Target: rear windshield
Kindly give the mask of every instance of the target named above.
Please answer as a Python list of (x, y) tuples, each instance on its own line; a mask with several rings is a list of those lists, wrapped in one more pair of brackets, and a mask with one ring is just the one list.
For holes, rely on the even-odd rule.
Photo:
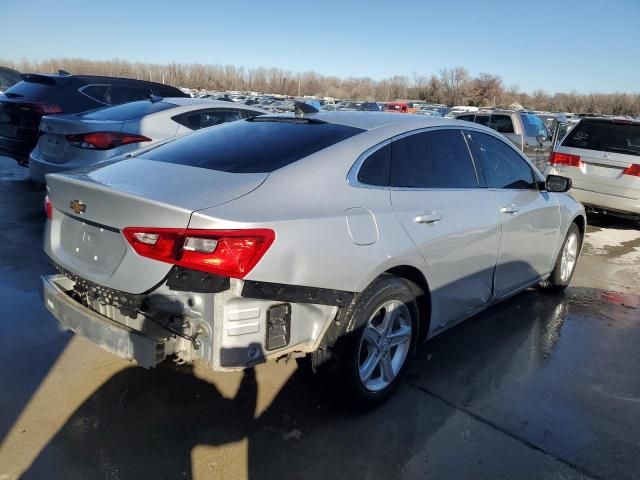
[(577, 126), (573, 128), (561, 145), (569, 147), (628, 154), (640, 156), (640, 124), (634, 124), (597, 121), (581, 121)]
[(252, 120), (239, 121), (204, 129), (156, 148), (140, 156), (142, 158), (170, 163), (187, 165), (232, 173), (266, 173), (276, 170), (364, 131), (357, 128), (334, 124), (297, 121), (291, 118), (286, 121), (276, 121), (262, 117), (257, 117)]
[(140, 118), (147, 115), (176, 107), (176, 105), (160, 101), (154, 102), (147, 100), (127, 103), (115, 106), (106, 107), (93, 110), (82, 115), (83, 119), (98, 120), (106, 120), (125, 121)]
[(55, 80), (46, 78), (41, 81), (35, 80), (22, 80), (14, 85), (5, 92), (8, 96), (15, 96), (33, 99), (45, 99), (51, 92), (57, 88)]

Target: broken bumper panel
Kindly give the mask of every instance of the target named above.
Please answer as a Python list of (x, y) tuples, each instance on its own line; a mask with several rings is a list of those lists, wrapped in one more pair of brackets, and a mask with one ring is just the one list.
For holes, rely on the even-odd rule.
[(101, 315), (85, 307), (71, 298), (66, 292), (71, 286), (72, 282), (63, 275), (53, 275), (51, 276), (41, 276), (43, 287), (43, 297), (46, 308), (58, 321), (64, 329), (68, 329), (121, 358), (134, 361), (141, 366), (147, 368), (153, 367), (166, 358), (166, 346), (164, 341), (150, 338), (133, 329)]

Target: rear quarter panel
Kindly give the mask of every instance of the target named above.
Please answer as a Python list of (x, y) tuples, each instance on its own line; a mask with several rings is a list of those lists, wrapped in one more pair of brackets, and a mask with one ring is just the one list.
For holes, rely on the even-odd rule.
[[(421, 270), (429, 282), (426, 264), (400, 224), (391, 206), (389, 189), (360, 188), (349, 185), (346, 179), (349, 170), (360, 154), (373, 145), (387, 138), (374, 132), (367, 132), (328, 148), (292, 165), (271, 173), (263, 185), (252, 193), (232, 202), (209, 209), (195, 212), (192, 216), (189, 228), (245, 228), (258, 227), (271, 228), (276, 231), (276, 242), (246, 278), (252, 280), (360, 292), (378, 275), (388, 269), (400, 265), (411, 265)], [(345, 210), (360, 207), (373, 213), (378, 240), (368, 245), (357, 245), (350, 235)]]

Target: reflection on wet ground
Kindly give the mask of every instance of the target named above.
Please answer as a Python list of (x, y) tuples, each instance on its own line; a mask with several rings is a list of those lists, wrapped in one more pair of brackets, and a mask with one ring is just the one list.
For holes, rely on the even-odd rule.
[[(331, 387), (313, 383), (292, 365), (269, 364), (238, 374), (213, 374), (167, 364), (150, 371), (131, 366), (83, 341), (58, 332), (40, 304), (37, 275), (48, 267), (39, 249), (41, 192), (29, 189), (19, 179), (23, 172), (10, 170), (12, 181), (0, 180), (0, 269), (0, 303), (11, 312), (0, 323), (0, 434), (0, 479), (23, 478), (67, 479), (212, 478), (381, 478), (585, 478), (640, 479), (640, 326), (638, 286), (608, 288), (609, 274), (598, 264), (606, 253), (586, 254), (578, 268), (599, 270), (600, 276), (579, 277), (563, 296), (529, 290), (465, 322), (421, 347), (405, 382), (391, 401), (373, 412), (355, 415), (341, 408)], [(25, 205), (18, 210), (15, 198), (21, 198)]]

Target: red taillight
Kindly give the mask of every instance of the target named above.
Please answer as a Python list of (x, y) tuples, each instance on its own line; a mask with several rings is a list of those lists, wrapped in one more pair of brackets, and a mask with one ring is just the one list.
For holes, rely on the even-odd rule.
[(55, 104), (33, 103), (24, 103), (17, 105), (19, 109), (30, 111), (40, 115), (60, 113), (63, 111), (61, 107)]
[(554, 165), (566, 165), (576, 167), (580, 167), (582, 164), (580, 157), (581, 156), (575, 155), (556, 152), (552, 152), (549, 158), (549, 164)]
[(235, 278), (243, 278), (251, 271), (266, 252), (275, 239), (275, 232), (268, 229), (224, 230), (194, 230), (128, 227), (123, 230), (124, 236), (138, 254), (142, 256), (192, 269)]
[(52, 218), (52, 204), (50, 200), (48, 195), (46, 195), (44, 199), (44, 208), (46, 215), (47, 219), (51, 220)]
[(151, 141), (151, 139), (141, 135), (123, 133), (119, 132), (91, 132), (93, 133), (68, 135), (66, 137), (69, 143), (74, 147), (98, 150), (106, 150), (116, 148), (127, 144)]
[(632, 164), (627, 168), (623, 171), (623, 175), (636, 176), (640, 177), (640, 164)]

